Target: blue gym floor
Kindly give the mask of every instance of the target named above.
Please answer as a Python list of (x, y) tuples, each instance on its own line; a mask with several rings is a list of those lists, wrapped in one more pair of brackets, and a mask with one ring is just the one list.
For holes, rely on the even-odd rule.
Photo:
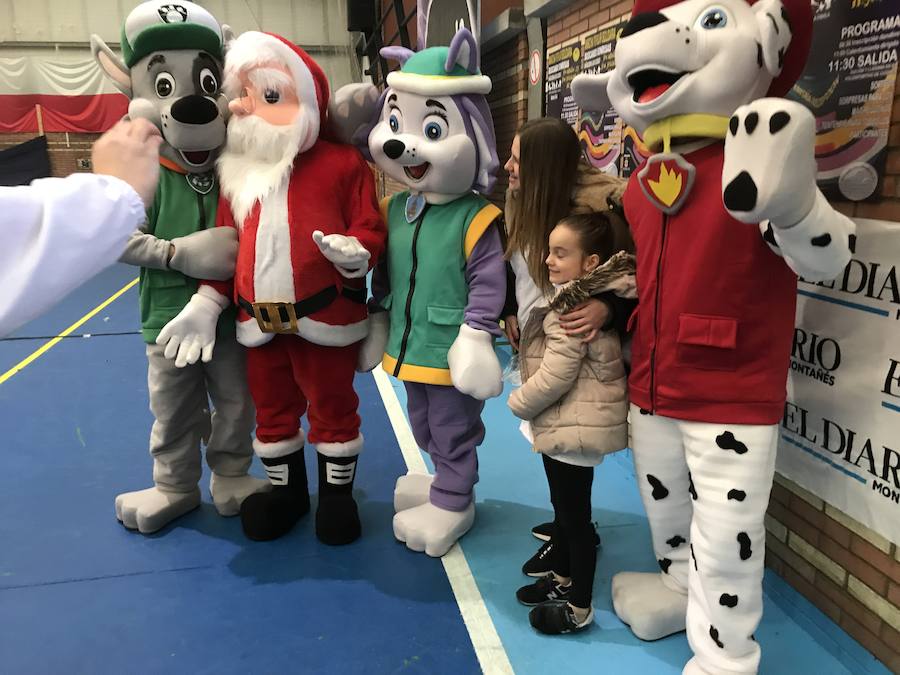
[[(360, 463), (356, 492), (363, 520), (364, 538), (350, 546), (332, 549), (315, 541), (310, 515), (288, 537), (273, 543), (252, 543), (243, 537), (238, 519), (221, 519), (210, 504), (204, 475), (204, 506), (149, 538), (127, 531), (115, 520), (113, 503), (116, 493), (150, 486), (151, 462), (146, 450), (151, 417), (148, 411), (143, 346), (138, 334), (136, 288), (131, 288), (17, 373), (10, 370), (134, 279), (134, 270), (120, 265), (104, 273), (63, 301), (55, 310), (0, 343), (0, 431), (4, 440), (0, 478), (0, 673), (400, 673), (479, 673), (479, 661), (441, 561), (410, 552), (392, 539), (392, 484), (407, 468), (373, 376), (357, 378), (367, 449)], [(580, 635), (552, 638), (534, 634), (513, 592), (526, 581), (519, 568), (538, 546), (528, 529), (551, 516), (542, 470), (501, 398), (486, 406), (487, 440), (482, 448), (476, 526), (463, 540), (463, 553), (514, 672), (679, 674), (690, 653), (684, 634), (650, 644), (638, 642), (611, 612), (609, 578), (618, 570), (654, 569), (648, 532), (627, 453), (614, 456), (596, 470), (593, 511), (603, 540), (595, 587), (596, 626)], [(889, 672), (777, 576), (766, 573), (766, 614), (756, 635), (763, 646), (762, 673), (827, 675)], [(403, 404), (403, 390), (394, 383), (394, 391)]]

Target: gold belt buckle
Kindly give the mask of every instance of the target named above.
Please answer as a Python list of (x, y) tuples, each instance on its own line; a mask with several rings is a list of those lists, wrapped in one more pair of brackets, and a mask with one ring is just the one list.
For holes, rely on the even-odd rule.
[[(294, 305), (289, 303), (273, 302), (252, 303), (253, 313), (262, 333), (291, 334), (297, 333), (297, 318)], [(284, 310), (288, 318), (286, 322), (281, 319), (281, 310)]]

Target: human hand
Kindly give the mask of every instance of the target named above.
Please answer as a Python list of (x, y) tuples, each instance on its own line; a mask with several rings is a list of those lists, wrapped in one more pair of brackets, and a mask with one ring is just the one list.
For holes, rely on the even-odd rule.
[(135, 190), (147, 208), (153, 201), (159, 178), (159, 147), (163, 140), (157, 128), (147, 120), (137, 119), (133, 121), (121, 121), (97, 140), (92, 149), (92, 161), (94, 173), (113, 176), (126, 182)]
[(569, 337), (580, 337), (584, 343), (592, 341), (609, 318), (610, 310), (606, 303), (595, 298), (591, 298), (583, 303), (567, 314), (560, 316), (560, 325)]
[(519, 351), (519, 345), (520, 333), (517, 316), (515, 315), (510, 315), (504, 318), (504, 329), (507, 337), (511, 345), (515, 351)]

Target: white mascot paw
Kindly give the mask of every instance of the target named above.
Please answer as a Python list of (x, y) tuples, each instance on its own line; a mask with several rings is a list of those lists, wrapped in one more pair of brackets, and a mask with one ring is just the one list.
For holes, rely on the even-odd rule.
[(612, 596), (615, 613), (626, 624), (630, 627), (635, 636), (643, 640), (653, 641), (686, 629), (687, 594), (671, 590), (664, 584), (660, 573), (638, 573), (624, 572), (615, 575), (612, 580)]
[(682, 671), (682, 675), (714, 675), (700, 666), (695, 656), (687, 662)]
[(271, 483), (267, 480), (260, 479), (247, 475), (233, 477), (221, 476), (212, 472), (209, 487), (214, 505), (220, 516), (227, 517), (238, 515), (242, 503), (248, 496), (257, 492), (264, 492), (271, 489)]
[(723, 202), (730, 215), (742, 222), (755, 224), (768, 219), (777, 227), (789, 227), (797, 223), (809, 213), (813, 206), (816, 194), (816, 179), (817, 169), (814, 155), (815, 137), (815, 118), (806, 107), (798, 103), (778, 98), (763, 98), (739, 108), (731, 119), (726, 137), (722, 185)]
[(452, 384), (459, 391), (479, 400), (485, 400), (502, 394), (503, 387), (501, 366), (494, 350), (492, 336), (488, 333), (463, 324), (460, 328), (459, 333), (448, 353), (448, 361)]
[(398, 478), (394, 492), (394, 508), (396, 513), (417, 507), (428, 502), (433, 479), (433, 475), (422, 473), (409, 473)]
[(409, 549), (419, 552), (423, 552), (432, 557), (441, 557), (470, 529), (474, 521), (475, 511), (474, 502), (469, 504), (462, 512), (447, 511), (427, 502), (416, 507), (399, 512), (394, 516), (393, 525), (395, 537), (406, 544)]
[(370, 312), (368, 319), (368, 332), (361, 345), (357, 361), (357, 372), (370, 372), (382, 362), (389, 336), (390, 314), (386, 311)]
[(354, 145), (354, 139), (358, 133), (371, 123), (375, 116), (380, 92), (375, 86), (369, 83), (352, 83), (339, 88), (334, 94), (329, 105), (328, 113), (332, 128), (340, 142), (350, 145)]
[(321, 230), (315, 230), (311, 236), (325, 258), (332, 262), (343, 276), (349, 278), (359, 278), (367, 275), (370, 256), (369, 250), (365, 249), (356, 237), (335, 234), (325, 235)]
[(180, 368), (194, 364), (200, 359), (205, 363), (211, 361), (215, 344), (217, 323), (222, 310), (222, 306), (199, 290), (176, 317), (163, 327), (156, 340), (156, 344), (165, 346), (164, 356), (168, 359), (174, 359), (176, 366)]
[(115, 506), (117, 518), (126, 528), (136, 530), (143, 534), (149, 534), (158, 531), (170, 522), (198, 507), (202, 503), (199, 487), (187, 493), (166, 492), (154, 487), (143, 490), (121, 494), (116, 497)]

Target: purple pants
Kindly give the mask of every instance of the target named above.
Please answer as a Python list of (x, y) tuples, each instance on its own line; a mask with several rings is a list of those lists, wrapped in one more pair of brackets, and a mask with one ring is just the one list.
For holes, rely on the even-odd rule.
[(472, 502), (474, 485), (478, 479), (478, 464), (476, 448), (484, 439), (485, 429), (480, 417), (485, 403), (462, 393), (451, 386), (431, 385), (404, 381), (407, 393), (408, 412), (414, 437), (419, 447), (427, 451), (433, 461), (435, 473), (430, 493), (430, 503), (446, 510), (462, 511)]

